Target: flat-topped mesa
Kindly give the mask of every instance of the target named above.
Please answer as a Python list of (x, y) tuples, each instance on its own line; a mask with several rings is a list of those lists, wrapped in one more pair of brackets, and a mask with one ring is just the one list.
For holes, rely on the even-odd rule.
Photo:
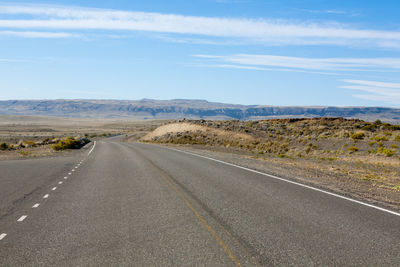
[(121, 118), (144, 119), (180, 119), (184, 118), (193, 119), (224, 119), (255, 120), (277, 118), (300, 118), (323, 117), (335, 117), (356, 118), (368, 121), (373, 121), (377, 119), (387, 122), (400, 124), (400, 109), (381, 107), (340, 107), (310, 106), (277, 106), (255, 105), (245, 105), (229, 104), (210, 102), (203, 100), (187, 100), (183, 99), (165, 100), (158, 100), (145, 99), (141, 100), (26, 100), (16, 100), (0, 101), (0, 114), (11, 115), (37, 115), (67, 117), (94, 118)]

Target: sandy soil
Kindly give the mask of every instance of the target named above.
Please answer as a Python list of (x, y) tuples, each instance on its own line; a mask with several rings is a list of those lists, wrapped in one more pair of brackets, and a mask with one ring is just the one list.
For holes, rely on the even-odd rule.
[(212, 134), (222, 137), (227, 138), (237, 138), (245, 140), (251, 140), (255, 139), (251, 136), (246, 134), (231, 132), (233, 131), (226, 131), (207, 127), (193, 124), (189, 123), (173, 123), (165, 125), (159, 127), (145, 136), (142, 140), (150, 140), (157, 137), (160, 137), (166, 134), (192, 132)]

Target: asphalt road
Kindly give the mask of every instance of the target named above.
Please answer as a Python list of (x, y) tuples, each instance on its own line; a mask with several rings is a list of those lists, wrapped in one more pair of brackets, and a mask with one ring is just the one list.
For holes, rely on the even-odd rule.
[(92, 147), (64, 157), (9, 161), (0, 162), (0, 266), (226, 266), (239, 265), (246, 266), (295, 265), (309, 266), (322, 265), (398, 266), (400, 262), (400, 216), (318, 191), (219, 162), (154, 145), (119, 142), (117, 137), (97, 142), (92, 152), (88, 155)]

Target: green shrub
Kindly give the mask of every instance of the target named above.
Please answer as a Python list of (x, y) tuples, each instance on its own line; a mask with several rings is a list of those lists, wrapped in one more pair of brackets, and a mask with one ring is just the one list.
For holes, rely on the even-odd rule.
[(384, 155), (387, 157), (390, 157), (394, 155), (395, 153), (395, 151), (381, 147), (379, 149), (378, 147), (377, 153)]
[(395, 149), (399, 147), (395, 144), (391, 144), (393, 145), (390, 145), (390, 148)]
[(376, 141), (371, 141), (368, 143), (370, 147), (371, 146), (372, 146), (376, 144)]
[(350, 148), (349, 146), (347, 150), (352, 153), (358, 151), (359, 149), (359, 148), (355, 146), (351, 146)]
[(376, 129), (376, 125), (374, 124), (368, 124), (366, 125), (360, 129), (364, 130), (369, 131), (374, 131)]
[(78, 149), (85, 145), (85, 144), (89, 142), (89, 140), (87, 139), (82, 139), (78, 140), (70, 137), (68, 138), (60, 141), (56, 144), (54, 144), (53, 143), (52, 148), (57, 151), (68, 149)]
[(351, 137), (352, 139), (357, 140), (363, 140), (365, 137), (365, 133), (363, 132), (358, 132), (351, 135)]
[(394, 139), (394, 141), (400, 142), (400, 135), (396, 135)]
[(388, 138), (385, 136), (375, 136), (374, 139), (379, 142), (382, 141), (388, 141)]
[(3, 142), (3, 143), (0, 144), (0, 150), (7, 150), (9, 148), (8, 144)]

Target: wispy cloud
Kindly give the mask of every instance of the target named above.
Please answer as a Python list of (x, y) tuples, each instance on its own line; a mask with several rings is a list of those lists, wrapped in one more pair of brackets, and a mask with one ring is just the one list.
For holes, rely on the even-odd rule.
[(213, 68), (230, 69), (242, 69), (246, 70), (267, 71), (276, 71), (289, 72), (310, 73), (316, 74), (333, 75), (339, 75), (338, 73), (330, 72), (315, 71), (305, 70), (296, 69), (284, 68), (278, 68), (280, 69), (274, 68), (269, 68), (253, 66), (240, 65), (230, 64), (190, 64), (190, 66), (199, 67)]
[(0, 36), (11, 36), (29, 38), (74, 38), (81, 37), (81, 35), (77, 34), (68, 33), (62, 32), (47, 32), (27, 31), (0, 31)]
[(393, 47), (397, 48), (400, 38), (400, 32), (353, 28), (342, 24), (332, 24), (283, 21), (279, 20), (223, 18), (219, 17), (186, 16), (175, 14), (167, 14), (143, 12), (133, 12), (114, 10), (90, 9), (78, 7), (26, 5), (22, 6), (16, 5), (1, 5), (0, 14), (6, 14), (12, 18), (0, 20), (0, 28), (27, 29), (61, 29), (80, 30), (84, 29), (101, 30), (119, 30), (142, 31), (165, 33), (199, 35), (226, 38), (240, 38), (267, 44), (283, 44), (287, 45), (300, 44), (365, 45)]
[(233, 55), (224, 56), (214, 55), (194, 55), (195, 57), (210, 60), (219, 64), (221, 63), (226, 63), (235, 64), (248, 67), (261, 66), (273, 67), (276, 71), (282, 68), (289, 68), (293, 70), (307, 70), (330, 71), (383, 71), (400, 72), (400, 58), (315, 58), (293, 57), (273, 55), (243, 54), (237, 54)]
[(21, 62), (27, 62), (27, 60), (16, 59), (4, 58), (0, 58), (0, 62), (6, 62), (10, 63), (11, 61), (11, 63), (16, 62), (16, 63)]
[(352, 96), (359, 98), (369, 100), (378, 101), (395, 104), (400, 104), (400, 83), (392, 83), (376, 81), (358, 80), (342, 80), (349, 85), (345, 85), (338, 87), (341, 88), (364, 92), (364, 94), (355, 94)]
[(340, 15), (357, 16), (360, 14), (355, 12), (346, 10), (330, 9), (321, 10), (311, 9), (294, 9), (303, 12), (315, 14), (325, 14)]

